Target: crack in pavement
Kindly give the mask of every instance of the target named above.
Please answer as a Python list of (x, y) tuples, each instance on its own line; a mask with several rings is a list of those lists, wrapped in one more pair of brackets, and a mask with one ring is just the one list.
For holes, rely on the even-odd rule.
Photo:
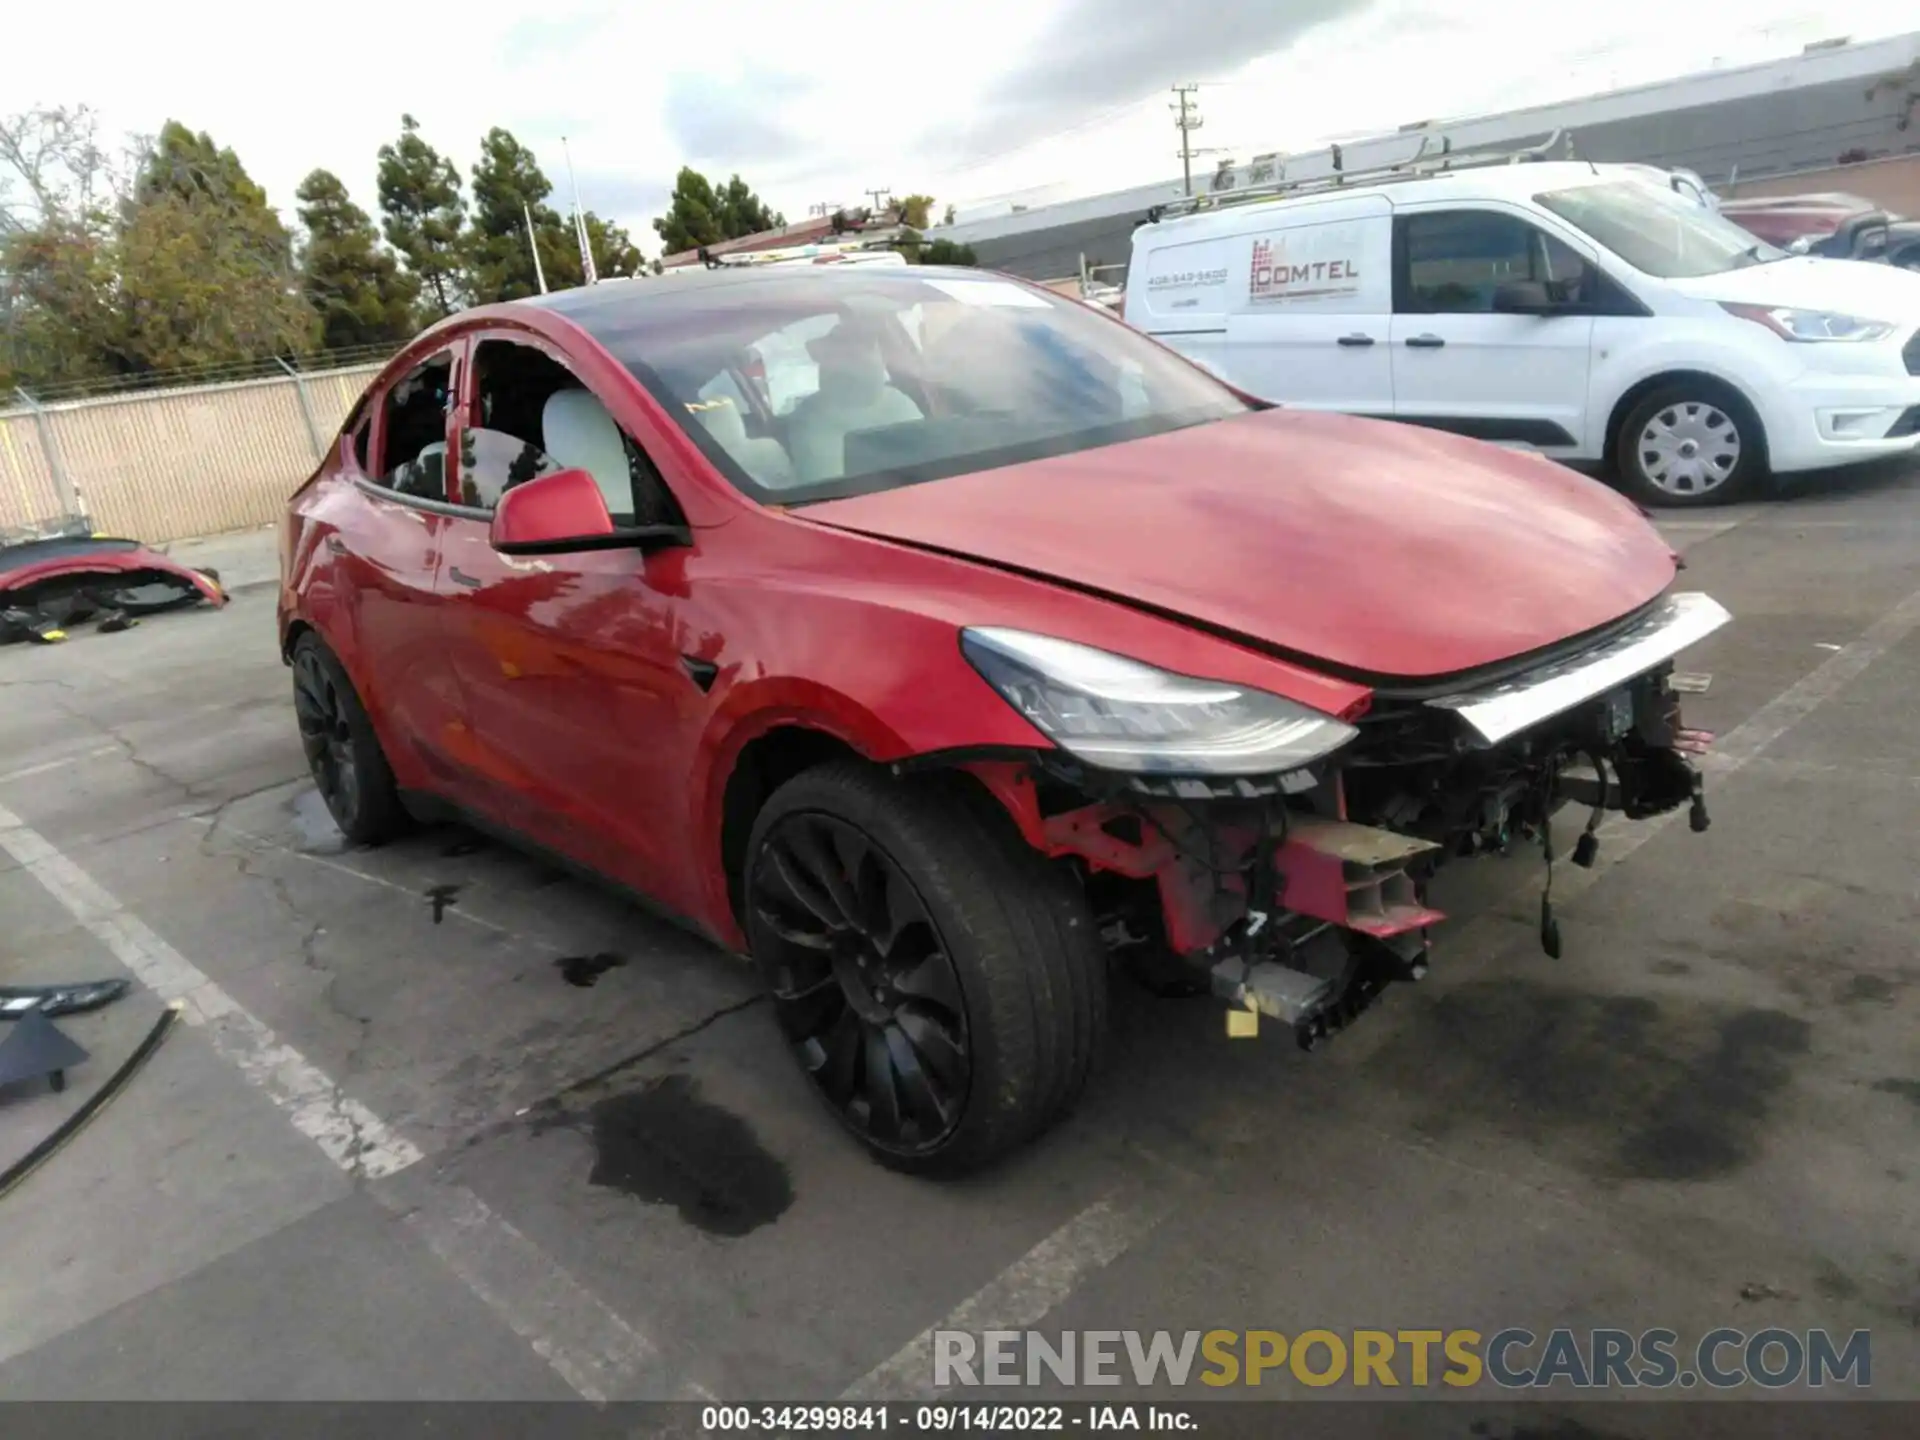
[(203, 801), (212, 799), (213, 795), (205, 783), (184, 780), (170, 773), (143, 755), (138, 744), (122, 732), (123, 726), (107, 724), (94, 717), (82, 715), (77, 717), (95, 725), (103, 735), (121, 749), (127, 762), (137, 769), (179, 792), (188, 800)]
[(327, 932), (324, 922), (311, 917), (293, 893), (286, 877), (259, 867), (267, 863), (272, 847), (240, 841), (221, 854), (211, 847), (225, 812), (241, 795), (223, 802), (209, 817), (212, 822), (197, 843), (200, 855), (211, 860), (231, 859), (238, 877), (266, 886), (279, 908), (303, 930), (297, 945), (303, 967), (327, 977), (321, 995), (328, 1010), (351, 1027), (353, 1037), (345, 1052), (343, 1064), (333, 1072), (327, 1102), (330, 1117), (347, 1131), (343, 1168), (356, 1192), (370, 1183), (364, 1156), (372, 1146), (365, 1133), (361, 1108), (348, 1093), (348, 1084), (361, 1074), (372, 1034), (374, 1017), (349, 1008), (338, 993), (341, 976), (321, 954), (318, 945)]

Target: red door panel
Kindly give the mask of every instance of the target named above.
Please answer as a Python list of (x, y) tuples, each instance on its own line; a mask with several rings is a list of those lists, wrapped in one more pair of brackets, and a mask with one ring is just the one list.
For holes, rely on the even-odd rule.
[(688, 842), (687, 780), (706, 715), (706, 696), (680, 661), (701, 643), (687, 625), (683, 577), (691, 552), (670, 550), (648, 558), (629, 551), (535, 558), (501, 556), (491, 548), (483, 520), (449, 520), (440, 582), (448, 619), (448, 654), (461, 686), (476, 743), (470, 755), (479, 806), (495, 818), (684, 914), (697, 906)]

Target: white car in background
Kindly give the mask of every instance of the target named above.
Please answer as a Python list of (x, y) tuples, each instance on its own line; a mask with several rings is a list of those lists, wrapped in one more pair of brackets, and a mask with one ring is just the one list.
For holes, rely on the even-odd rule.
[(1582, 462), (1612, 463), (1631, 494), (1647, 503), (1686, 506), (1734, 500), (1770, 472), (1810, 471), (1920, 449), (1920, 273), (1796, 255), (1770, 246), (1667, 184), (1649, 184), (1644, 167), (1533, 160), (1300, 185), (1299, 193), (1216, 204), (1140, 226), (1133, 235), (1125, 319), (1245, 391), (1276, 403), (1390, 418)]

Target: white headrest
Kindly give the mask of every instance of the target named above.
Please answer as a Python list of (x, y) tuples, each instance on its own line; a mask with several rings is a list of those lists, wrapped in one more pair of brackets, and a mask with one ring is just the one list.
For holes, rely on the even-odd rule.
[(601, 403), (588, 390), (576, 388), (555, 392), (545, 404), (542, 417), (543, 449), (561, 467), (589, 470), (602, 491), (611, 514), (631, 513), (634, 505), (627, 455), (621, 431)]

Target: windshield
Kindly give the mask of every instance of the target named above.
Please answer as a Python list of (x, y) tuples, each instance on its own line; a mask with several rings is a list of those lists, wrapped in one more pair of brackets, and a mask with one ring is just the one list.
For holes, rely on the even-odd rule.
[(1073, 300), (1051, 296), (994, 276), (954, 271), (769, 269), (752, 278), (656, 293), (636, 304), (580, 317), (599, 342), (647, 386), (730, 481), (756, 499), (785, 506), (861, 494), (1100, 447), (1244, 413), (1251, 407), (1214, 379), (1129, 329)]
[(1670, 192), (1635, 181), (1620, 181), (1542, 193), (1535, 201), (1641, 272), (1663, 280), (1707, 276), (1783, 258), (1787, 253), (1767, 244), (1728, 220)]

